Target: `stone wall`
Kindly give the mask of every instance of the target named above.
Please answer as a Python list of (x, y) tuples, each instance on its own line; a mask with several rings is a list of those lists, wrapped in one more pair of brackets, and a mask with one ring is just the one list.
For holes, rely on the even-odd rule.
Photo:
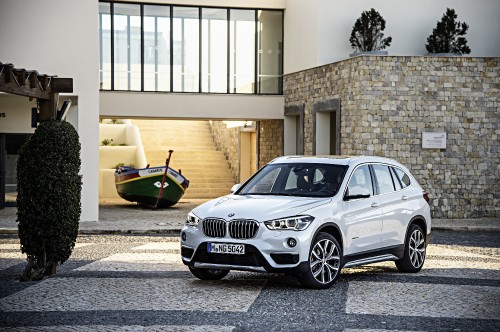
[[(260, 168), (275, 158), (283, 155), (283, 120), (263, 120), (255, 122), (258, 129), (257, 144), (255, 151), (257, 151), (258, 163), (257, 167)], [(227, 128), (225, 124), (221, 121), (210, 121), (211, 130), (213, 137), (218, 149), (224, 152), (230, 165), (232, 174), (237, 181), (239, 181), (239, 135), (241, 127)]]
[(284, 127), (283, 120), (263, 120), (258, 122), (259, 133), (258, 138), (258, 143), (259, 155), (258, 168), (260, 168), (275, 158), (283, 155)]
[[(430, 193), (433, 217), (440, 218), (500, 217), (500, 192), (497, 188), (500, 181), (500, 112), (499, 108), (500, 84), (500, 58), (442, 57), (362, 56), (284, 76), (285, 107), (303, 105), (305, 114), (305, 130), (304, 134), (305, 154), (313, 154), (313, 109), (315, 104), (336, 98), (341, 100), (340, 150), (342, 154), (385, 156), (399, 161), (410, 169), (425, 190)], [(447, 149), (423, 149), (421, 139), (423, 132), (447, 132)]]

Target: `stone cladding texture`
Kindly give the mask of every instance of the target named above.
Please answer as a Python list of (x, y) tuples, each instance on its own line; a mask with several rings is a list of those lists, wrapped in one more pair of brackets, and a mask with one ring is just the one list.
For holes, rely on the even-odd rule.
[(283, 154), (284, 130), (284, 125), (283, 120), (263, 120), (258, 122), (259, 124), (259, 155), (258, 168), (260, 168), (277, 157), (282, 156)]
[[(259, 159), (258, 160), (258, 168), (260, 168), (275, 158), (283, 155), (283, 137), (284, 129), (283, 120), (263, 120), (257, 121), (259, 129), (258, 142)], [(231, 171), (234, 178), (238, 181), (239, 173), (239, 127), (231, 128), (227, 128), (225, 124), (221, 121), (211, 121), (210, 124), (212, 134), (218, 150), (223, 151), (231, 167)]]
[[(341, 154), (384, 156), (395, 159), (408, 167), (424, 189), (430, 193), (433, 217), (438, 218), (500, 217), (500, 192), (498, 188), (500, 180), (500, 112), (499, 108), (500, 88), (500, 58), (404, 56), (361, 56), (339, 62), (286, 75), (284, 79), (285, 106), (304, 105), (305, 115), (304, 141), (306, 154), (312, 154), (313, 140), (313, 107), (315, 103), (335, 98), (341, 99)], [(422, 132), (447, 132), (446, 149), (422, 149)]]

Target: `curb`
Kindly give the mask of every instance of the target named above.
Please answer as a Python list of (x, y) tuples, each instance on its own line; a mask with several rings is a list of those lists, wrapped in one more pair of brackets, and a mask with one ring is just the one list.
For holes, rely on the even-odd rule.
[[(182, 229), (147, 229), (143, 230), (135, 229), (105, 229), (101, 230), (97, 229), (80, 229), (77, 235), (156, 235), (179, 236)], [(432, 230), (443, 231), (478, 232), (500, 232), (500, 227), (496, 226), (436, 226), (432, 225)], [(0, 228), (0, 235), (17, 235), (18, 231), (17, 228)]]
[(431, 234), (433, 230), (446, 231), (460, 231), (479, 232), (500, 232), (500, 227), (496, 226), (435, 226), (433, 225), (431, 229)]
[[(79, 230), (77, 235), (157, 235), (159, 234), (171, 236), (180, 236), (181, 229), (158, 229), (136, 230), (128, 230), (112, 229), (110, 230)], [(0, 235), (18, 235), (18, 230), (10, 228), (0, 228)]]

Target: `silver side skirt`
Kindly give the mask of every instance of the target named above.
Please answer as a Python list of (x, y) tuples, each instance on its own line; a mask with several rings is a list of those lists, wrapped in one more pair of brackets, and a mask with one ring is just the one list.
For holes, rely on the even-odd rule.
[(195, 262), (194, 265), (195, 268), (217, 269), (226, 270), (239, 270), (257, 272), (266, 272), (266, 271), (263, 267), (255, 266), (245, 266), (233, 265), (219, 264), (205, 263)]
[(385, 261), (394, 261), (399, 259), (395, 255), (389, 254), (385, 254), (387, 255), (383, 255), (366, 258), (361, 259), (349, 262), (344, 265), (344, 268), (348, 268), (361, 265)]

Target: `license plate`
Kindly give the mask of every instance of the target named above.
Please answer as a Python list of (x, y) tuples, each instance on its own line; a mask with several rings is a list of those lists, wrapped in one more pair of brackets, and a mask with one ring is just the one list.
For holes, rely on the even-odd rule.
[(245, 254), (245, 248), (244, 244), (236, 244), (216, 243), (208, 243), (207, 250), (209, 253), (213, 253), (230, 254), (241, 255)]

